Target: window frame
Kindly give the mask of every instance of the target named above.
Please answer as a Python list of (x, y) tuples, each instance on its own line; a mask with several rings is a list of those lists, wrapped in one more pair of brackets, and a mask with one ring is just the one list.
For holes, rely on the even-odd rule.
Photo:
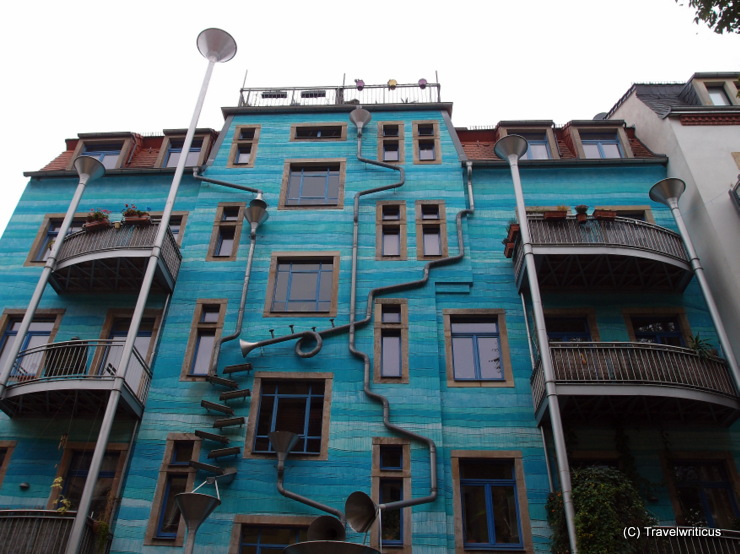
[(520, 160), (527, 162), (542, 162), (550, 160), (560, 159), (558, 144), (551, 125), (538, 125), (530, 127), (514, 126), (501, 127), (499, 131), (501, 138), (510, 135), (518, 135), (522, 136), (526, 139), (527, 135), (540, 134), (544, 137), (543, 142), (546, 144), (549, 156), (548, 158), (540, 158), (532, 159), (528, 157), (529, 151)]
[[(181, 381), (204, 381), (209, 374), (216, 348), (222, 334), (227, 310), (228, 299), (197, 299), (190, 328), (191, 329), (186, 348), (182, 365), (180, 378)], [(209, 359), (209, 371), (206, 373), (192, 373), (193, 366), (197, 359), (198, 349), (200, 345), (199, 340), (202, 331), (212, 331), (214, 338), (214, 345), (213, 350)], [(203, 321), (203, 316), (208, 306), (218, 306), (218, 312), (217, 321), (213, 322)]]
[[(374, 313), (374, 369), (374, 383), (386, 383), (409, 384), (409, 362), (408, 339), (409, 322), (408, 313), (408, 300), (404, 298), (379, 298), (375, 300)], [(382, 339), (385, 332), (399, 333), (400, 341), (400, 375), (396, 377), (384, 376), (382, 370), (382, 356), (383, 352)], [(384, 306), (398, 306), (400, 313), (400, 321), (396, 323), (382, 322), (382, 316)]]
[[(380, 487), (384, 479), (399, 480), (402, 484), (402, 499), (412, 498), (411, 448), (410, 441), (396, 437), (373, 437), (372, 444), (371, 498), (379, 504), (380, 494)], [(388, 549), (395, 553), (404, 554), (410, 554), (412, 550), (412, 512), (411, 507), (401, 508), (401, 538), (399, 542), (394, 541), (389, 544), (383, 544), (383, 550)], [(385, 446), (401, 447), (402, 465), (396, 469), (381, 468), (381, 449)], [(378, 533), (374, 531), (371, 535), (370, 547), (380, 549)]]
[[(434, 260), (448, 257), (448, 244), (445, 202), (442, 200), (416, 200), (415, 205), (416, 239), (416, 254), (417, 260)], [(427, 231), (436, 229), (439, 238), (440, 254), (427, 255), (425, 245), (425, 235)], [(438, 212), (438, 219), (425, 218), (424, 213), (425, 206), (437, 206)]]
[[(346, 177), (346, 158), (312, 158), (308, 159), (286, 159), (284, 162), (283, 174), (278, 207), (279, 211), (283, 209), (290, 210), (308, 210), (312, 209), (323, 210), (331, 209), (329, 210), (343, 209), (344, 205), (344, 189)], [(337, 203), (315, 204), (293, 204), (288, 197), (292, 174), (299, 169), (312, 168), (325, 168), (329, 171), (331, 166), (338, 166)]]
[[(6, 335), (8, 328), (13, 322), (22, 320), (26, 312), (24, 309), (5, 308), (0, 316), (0, 354), (4, 350), (6, 343)], [(62, 317), (65, 313), (65, 309), (44, 309), (35, 311), (34, 318), (54, 320), (52, 328), (49, 334), (49, 339), (46, 344), (51, 344), (55, 342), (55, 339), (61, 324)], [(11, 377), (16, 377), (13, 373), (11, 369)]]
[(196, 470), (188, 465), (171, 463), (176, 442), (181, 441), (193, 442), (192, 460), (199, 460), (202, 440), (193, 433), (168, 433), (165, 444), (164, 454), (160, 466), (154, 495), (152, 500), (150, 512), (145, 534), (144, 544), (152, 546), (160, 545), (183, 546), (186, 529), (185, 522), (181, 516), (175, 536), (164, 536), (158, 535), (159, 528), (163, 514), (163, 510), (168, 493), (169, 478), (173, 476), (185, 476), (187, 480), (186, 490), (192, 490), (195, 484)]
[[(255, 166), (257, 151), (261, 130), (261, 125), (248, 124), (250, 125), (237, 125), (232, 136), (232, 144), (229, 153), (226, 168), (238, 169), (241, 168), (250, 168)], [(249, 163), (239, 163), (236, 161), (238, 152), (243, 148), (248, 146), (250, 150)], [(239, 137), (244, 129), (250, 129), (254, 130), (252, 137), (244, 139)]]
[[(606, 161), (612, 161), (624, 159), (634, 158), (634, 156), (626, 132), (622, 126), (610, 125), (601, 126), (595, 125), (587, 126), (571, 126), (570, 131), (572, 141), (579, 159), (595, 161), (601, 160)], [(619, 147), (620, 157), (588, 157), (585, 152), (583, 144), (583, 135), (587, 136), (590, 134), (610, 134), (614, 132), (615, 144)]]
[(260, 371), (255, 373), (252, 391), (252, 396), (255, 400), (250, 403), (246, 436), (243, 451), (243, 458), (262, 459), (275, 459), (275, 452), (254, 452), (254, 445), (256, 437), (258, 421), (262, 402), (262, 388), (264, 382), (290, 382), (323, 381), (324, 387), (322, 413), (321, 443), (319, 452), (315, 454), (303, 454), (295, 452), (290, 453), (290, 459), (309, 460), (328, 460), (331, 404), (333, 379), (333, 373), (278, 372), (266, 372)]
[(248, 526), (261, 527), (302, 528), (306, 530), (316, 518), (316, 516), (299, 516), (267, 515), (236, 514), (234, 518), (228, 554), (240, 554), (241, 550), (241, 546), (242, 526)]
[(644, 317), (648, 318), (655, 317), (664, 318), (671, 317), (675, 317), (679, 325), (682, 341), (684, 345), (688, 345), (693, 337), (687, 316), (684, 310), (680, 308), (624, 308), (622, 314), (630, 342), (638, 342), (633, 322), (633, 318), (638, 317)]
[(94, 147), (108, 146), (114, 143), (121, 143), (118, 158), (113, 167), (106, 167), (107, 170), (116, 170), (127, 166), (129, 160), (135, 147), (134, 135), (127, 133), (94, 133), (86, 134), (78, 134), (78, 141), (69, 162), (67, 166), (67, 170), (74, 170), (74, 161), (78, 156), (85, 155), (89, 155), (88, 151), (95, 152)]
[[(43, 267), (46, 263), (46, 259), (41, 260), (37, 258), (40, 253), (42, 248), (47, 248), (50, 242), (57, 240), (58, 234), (54, 234), (55, 239), (50, 239), (51, 233), (50, 227), (52, 223), (61, 224), (66, 214), (62, 213), (50, 213), (44, 215), (44, 218), (31, 245), (26, 259), (24, 263), (24, 267), (34, 266)], [(77, 226), (81, 229), (86, 220), (87, 214), (80, 212), (76, 212), (73, 217), (73, 221), (70, 230)]]
[[(241, 202), (224, 202), (218, 204), (215, 215), (213, 228), (206, 258), (206, 262), (227, 261), (234, 261), (237, 259), (244, 218), (245, 203)], [(231, 252), (228, 256), (217, 255), (216, 253), (220, 246), (223, 236), (225, 230), (233, 234)], [(238, 213), (235, 219), (224, 219), (226, 210), (238, 207)]]
[[(514, 384), (506, 323), (506, 312), (502, 309), (443, 309), (443, 316), (447, 386), (465, 388), (465, 387), (502, 388), (513, 387)], [(503, 374), (503, 379), (497, 380), (456, 380), (454, 372), (454, 362), (452, 346), (452, 337), (451, 324), (456, 319), (473, 319), (488, 320), (493, 318), (497, 319), (499, 339), (499, 349), (501, 357), (501, 366)]]
[[(407, 234), (407, 226), (406, 203), (394, 201), (378, 201), (376, 205), (376, 260), (399, 261), (406, 260), (408, 255)], [(386, 233), (390, 229), (398, 229), (399, 255), (384, 255), (384, 241)], [(384, 210), (388, 207), (398, 207), (400, 217), (396, 220), (384, 219)]]
[[(317, 252), (295, 251), (293, 252), (273, 252), (271, 258), (263, 312), (263, 317), (336, 317), (339, 277), (340, 251), (321, 251)], [(331, 259), (332, 265), (332, 289), (329, 310), (320, 312), (298, 311), (273, 311), (272, 307), (278, 278), (278, 264), (292, 262), (302, 262), (308, 264), (313, 264)]]
[[(723, 79), (713, 79), (697, 79), (693, 80), (694, 86), (702, 104), (711, 108), (715, 108), (732, 107), (740, 105), (740, 100), (737, 96), (738, 92), (737, 78)], [(714, 104), (711, 95), (710, 89), (719, 89), (721, 88), (729, 104)]]
[[(521, 451), (493, 451), (479, 450), (475, 451), (457, 450), (452, 450), (450, 454), (452, 479), (455, 546), (455, 554), (462, 554), (469, 552), (518, 551), (533, 552), (532, 536), (527, 497), (527, 490), (523, 465), (523, 457)], [(511, 463), (513, 467), (514, 478), (522, 546), (513, 547), (501, 546), (471, 546), (466, 548), (464, 540), (464, 532), (460, 466), (461, 460), (489, 460), (494, 463)]]
[[(318, 123), (307, 122), (303, 123), (295, 123), (291, 125), (290, 136), (290, 142), (338, 142), (347, 140), (347, 122), (338, 122)], [(338, 127), (340, 132), (338, 137), (324, 137), (320, 136), (314, 137), (298, 137), (299, 130), (310, 129), (317, 129), (320, 133), (322, 129), (332, 129)]]
[[(377, 124), (378, 145), (377, 156), (378, 160), (385, 163), (400, 164), (405, 163), (405, 134), (403, 121), (382, 121)], [(396, 143), (398, 147), (398, 160), (385, 160), (385, 149), (386, 143)], [(385, 134), (385, 126), (398, 126), (398, 134), (393, 136)]]
[[(442, 158), (439, 121), (435, 120), (420, 120), (412, 122), (413, 161), (414, 165), (433, 165), (442, 163)], [(432, 143), (434, 159), (421, 159), (420, 150), (422, 143), (431, 143)], [(419, 132), (419, 128), (428, 125), (432, 125), (432, 134), (423, 134)]]
[[(594, 310), (590, 308), (565, 308), (561, 309), (546, 309), (544, 313), (546, 319), (551, 318), (584, 318), (590, 335), (590, 342), (600, 342), (600, 334), (596, 319), (596, 314)], [(553, 343), (558, 341), (549, 341)]]
[[(155, 163), (155, 167), (175, 169), (176, 165), (171, 166), (167, 165), (171, 155), (178, 147), (174, 144), (184, 143), (186, 136), (186, 132), (169, 133), (165, 132), (165, 136), (161, 145), (159, 154)], [(211, 135), (208, 133), (195, 133), (189, 154), (194, 152), (194, 146), (200, 140), (200, 145), (197, 150), (198, 154), (195, 164), (186, 165), (185, 167), (196, 167), (204, 164), (211, 146)], [(179, 146), (179, 153), (182, 154), (182, 148), (183, 144)]]

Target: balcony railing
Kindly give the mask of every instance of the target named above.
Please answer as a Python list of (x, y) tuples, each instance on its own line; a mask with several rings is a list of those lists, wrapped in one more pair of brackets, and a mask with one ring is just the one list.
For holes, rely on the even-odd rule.
[[(734, 554), (740, 551), (740, 532), (731, 530), (687, 527), (663, 527), (658, 526), (649, 528), (650, 536), (647, 536), (648, 531), (640, 528), (641, 534), (640, 543), (643, 547), (643, 551), (650, 554)], [(701, 536), (705, 534), (713, 536)]]
[(365, 105), (378, 104), (395, 104), (436, 103), (440, 102), (440, 85), (436, 83), (424, 83), (423, 87), (418, 83), (413, 84), (398, 84), (391, 88), (388, 84), (380, 85), (346, 86), (312, 87), (254, 88), (242, 88), (240, 94), (239, 107), (317, 106), (325, 106), (349, 104)]
[[(651, 385), (696, 390), (723, 396), (735, 400), (737, 394), (725, 360), (712, 356), (701, 356), (690, 349), (650, 343), (630, 343), (589, 342), (585, 343), (554, 343), (550, 345), (554, 376), (557, 385)], [(531, 379), (535, 407), (539, 407), (544, 398), (545, 387), (541, 362), (538, 362)]]
[[(76, 387), (84, 388), (86, 382), (112, 381), (119, 369), (125, 339), (98, 339), (96, 340), (78, 340), (47, 344), (29, 349), (20, 352), (12, 369), (8, 385), (31, 383), (58, 383), (62, 381), (76, 380)], [(134, 347), (125, 376), (125, 386), (133, 397), (143, 406), (147, 397), (151, 381), (151, 371), (141, 354)]]
[[(679, 234), (656, 225), (625, 217), (618, 217), (609, 220), (589, 218), (586, 223), (579, 223), (574, 216), (554, 221), (545, 219), (539, 214), (528, 215), (531, 239), (535, 255), (553, 257), (539, 266), (541, 286), (571, 286), (575, 287), (602, 286), (629, 287), (644, 290), (654, 287), (683, 288), (690, 278), (690, 263)], [(523, 269), (523, 252), (520, 236), (515, 247), (514, 260), (515, 273), (520, 279)], [(566, 256), (584, 256), (592, 258), (581, 264), (561, 263), (557, 260)], [(617, 263), (613, 262), (617, 257), (623, 261)], [(598, 255), (601, 261), (593, 262)], [(623, 262), (631, 259), (630, 263)]]
[[(158, 223), (143, 225), (123, 225), (97, 230), (93, 232), (83, 231), (71, 234), (65, 238), (58, 254), (55, 274), (52, 284), (57, 288), (95, 288), (97, 283), (102, 283), (104, 288), (136, 287), (140, 279), (149, 258), (148, 254), (153, 247), (159, 227)], [(170, 286), (176, 281), (182, 257), (175, 238), (168, 228), (161, 251), (162, 269), (167, 275), (160, 275), (160, 279)], [(74, 272), (76, 264), (91, 264), (90, 267), (85, 266), (78, 275)], [(118, 263), (118, 258), (134, 258), (129, 264)]]
[[(76, 513), (72, 512), (60, 513), (54, 510), (0, 510), (0, 551), (15, 554), (64, 554)], [(82, 534), (80, 554), (107, 554), (110, 550), (112, 536), (108, 533), (101, 535), (95, 532), (94, 522), (89, 517)]]

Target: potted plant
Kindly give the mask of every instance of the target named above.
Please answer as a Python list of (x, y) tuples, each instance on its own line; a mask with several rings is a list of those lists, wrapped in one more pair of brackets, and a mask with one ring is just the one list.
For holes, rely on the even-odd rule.
[(129, 224), (148, 224), (150, 221), (150, 215), (147, 211), (139, 210), (135, 204), (125, 204), (125, 208), (122, 210), (123, 222)]
[(567, 206), (562, 205), (556, 207), (555, 210), (551, 210), (545, 211), (543, 215), (545, 220), (556, 220), (554, 221), (564, 220), (567, 216), (568, 209)]
[(616, 216), (616, 211), (612, 210), (604, 209), (596, 209), (593, 211), (593, 215), (596, 219), (603, 220), (613, 220)]
[(97, 208), (91, 208), (86, 217), (86, 222), (83, 226), (83, 229), (87, 231), (92, 231), (103, 228), (106, 228), (110, 226), (110, 210)]
[(577, 221), (582, 224), (587, 222), (588, 216), (587, 214), (588, 206), (583, 204), (575, 206), (576, 216)]
[(520, 232), (520, 224), (516, 220), (512, 219), (508, 223), (507, 235), (506, 242), (515, 242)]

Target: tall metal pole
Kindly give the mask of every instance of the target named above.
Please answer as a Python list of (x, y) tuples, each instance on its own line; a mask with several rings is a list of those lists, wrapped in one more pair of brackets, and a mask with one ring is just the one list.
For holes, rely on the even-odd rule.
[(685, 182), (676, 178), (669, 178), (660, 181), (653, 186), (649, 192), (650, 198), (654, 201), (662, 203), (670, 208), (690, 260), (693, 271), (705, 299), (721, 345), (730, 368), (737, 392), (740, 393), (740, 370), (718, 309), (700, 261), (692, 242), (678, 205), (678, 200), (685, 190)]
[(190, 124), (183, 145), (157, 234), (143, 279), (139, 295), (135, 306), (126, 340), (123, 347), (119, 365), (104, 417), (102, 421), (87, 477), (66, 549), (66, 554), (78, 554), (85, 523), (117, 409), (127, 369), (159, 261), (162, 245), (166, 236), (170, 218), (197, 124), (202, 108), (210, 79), (215, 63), (229, 61), (236, 54), (236, 43), (228, 33), (219, 29), (206, 29), (199, 34), (197, 42), (199, 51), (208, 61), (208, 65)]
[(11, 371), (22, 346), (23, 342), (40, 302), (49, 279), (55, 267), (58, 254), (64, 239), (72, 223), (74, 216), (84, 192), (87, 184), (105, 175), (105, 169), (102, 163), (95, 158), (88, 156), (81, 156), (76, 158), (73, 164), (79, 176), (79, 182), (58, 232), (55, 240), (38, 281), (36, 287), (27, 307), (16, 335), (16, 339), (9, 348), (6, 362), (4, 367), (0, 368), (0, 398), (4, 394)]
[(572, 554), (577, 554), (577, 545), (575, 523), (575, 513), (572, 498), (572, 487), (565, 440), (548, 338), (545, 323), (545, 318), (532, 246), (517, 160), (527, 151), (527, 140), (517, 135), (508, 135), (497, 142), (494, 149), (498, 156), (508, 161), (510, 166), (515, 195), (517, 214), (519, 221), (524, 260), (526, 268), (535, 323), (535, 328), (545, 383), (545, 390), (547, 398), (563, 501), (570, 546)]

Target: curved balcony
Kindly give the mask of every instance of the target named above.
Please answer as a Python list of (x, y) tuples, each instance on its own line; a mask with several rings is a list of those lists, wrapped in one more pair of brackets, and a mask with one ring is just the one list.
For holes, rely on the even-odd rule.
[[(740, 402), (726, 362), (714, 356), (700, 356), (691, 349), (647, 343), (613, 343), (592, 342), (588, 343), (550, 343), (555, 382), (563, 417), (584, 421), (608, 418), (692, 422), (707, 422), (729, 424), (737, 418), (740, 408)], [(543, 369), (538, 360), (531, 379), (533, 397), (538, 421), (547, 410)]]
[[(16, 554), (64, 554), (73, 524), (76, 511), (61, 513), (54, 510), (14, 509), (0, 510), (0, 541), (4, 552)], [(89, 516), (83, 529), (79, 554), (94, 554), (104, 552), (109, 552), (112, 536), (101, 537), (95, 532), (93, 520)]]
[[(126, 292), (135, 291), (140, 288), (159, 228), (159, 223), (141, 225), (123, 225), (101, 229), (94, 231), (81, 231), (70, 235), (65, 238), (58, 254), (56, 266), (50, 278), (50, 283), (57, 293), (86, 292)], [(152, 290), (173, 291), (181, 261), (181, 255), (176, 240), (168, 229), (162, 248)]]
[[(124, 343), (123, 339), (103, 340), (77, 340), (49, 344), (22, 351), (18, 356), (13, 366), (4, 397), (0, 401), (0, 409), (11, 417), (27, 416), (86, 415), (102, 413), (107, 404), (109, 395), (114, 386)], [(138, 418), (142, 416), (151, 380), (151, 371), (143, 358), (135, 348), (126, 371), (118, 409), (119, 415)]]
[[(690, 261), (686, 255), (680, 236), (672, 231), (646, 222), (620, 217), (608, 220), (590, 218), (584, 223), (579, 223), (574, 216), (554, 221), (544, 219), (542, 215), (531, 214), (528, 219), (540, 288), (561, 290), (570, 289), (656, 291), (682, 292), (692, 277)], [(518, 237), (513, 255), (517, 283), (520, 288), (526, 283), (521, 237)]]

